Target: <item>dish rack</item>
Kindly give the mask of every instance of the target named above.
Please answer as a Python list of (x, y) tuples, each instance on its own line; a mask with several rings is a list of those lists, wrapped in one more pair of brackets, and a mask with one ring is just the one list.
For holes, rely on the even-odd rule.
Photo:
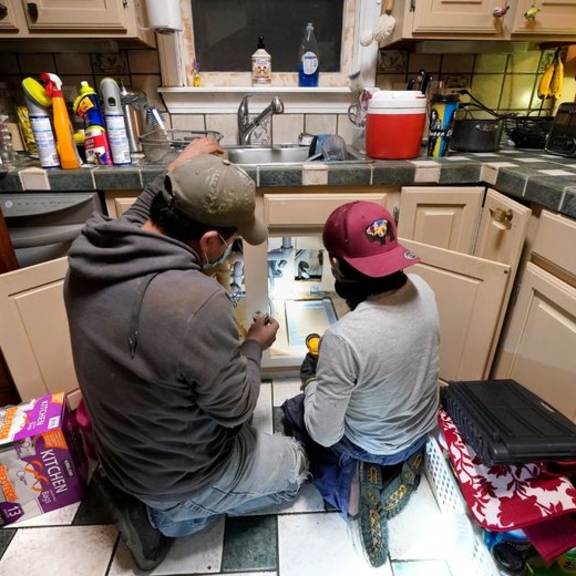
[(505, 132), (510, 139), (518, 148), (539, 149), (544, 149), (547, 136), (553, 124), (554, 116), (541, 115), (539, 110), (537, 115), (530, 115), (530, 111), (526, 116), (507, 116), (505, 120)]
[(147, 163), (166, 165), (177, 157), (187, 145), (197, 138), (208, 137), (219, 143), (223, 136), (220, 132), (207, 130), (207, 131), (165, 129), (158, 128), (140, 136), (139, 139), (142, 145), (142, 149)]
[(468, 509), (456, 480), (452, 472), (450, 463), (448, 458), (444, 453), (435, 435), (430, 433), (426, 446), (425, 473), (441, 512), (449, 519), (453, 533), (458, 534), (458, 549), (453, 558), (448, 559), (451, 571), (456, 576), (500, 576), (500, 572), (497, 568), (491, 555), (482, 538), (482, 534), (479, 528), (468, 515)]

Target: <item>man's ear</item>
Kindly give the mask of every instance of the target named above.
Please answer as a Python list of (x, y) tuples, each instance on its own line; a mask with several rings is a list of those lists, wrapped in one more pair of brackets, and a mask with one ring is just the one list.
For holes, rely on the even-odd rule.
[(208, 251), (215, 246), (215, 242), (219, 243), (219, 233), (215, 230), (208, 230), (202, 235), (198, 241), (200, 248), (205, 252), (210, 252)]

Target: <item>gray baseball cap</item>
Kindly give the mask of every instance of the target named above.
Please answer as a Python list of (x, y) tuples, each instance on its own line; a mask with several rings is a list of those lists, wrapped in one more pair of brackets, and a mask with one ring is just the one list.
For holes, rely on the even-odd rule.
[(257, 245), (265, 241), (268, 236), (267, 227), (255, 215), (255, 183), (243, 169), (225, 159), (212, 155), (201, 155), (182, 162), (171, 172), (167, 174), (162, 194), (167, 204), (191, 219), (201, 223), (221, 227), (235, 227), (238, 234), (250, 244)]

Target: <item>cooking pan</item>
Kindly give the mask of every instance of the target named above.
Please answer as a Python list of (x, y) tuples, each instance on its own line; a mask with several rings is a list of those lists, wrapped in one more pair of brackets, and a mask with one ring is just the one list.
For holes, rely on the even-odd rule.
[[(498, 113), (485, 106), (466, 90), (460, 90), (459, 93), (468, 95), (474, 101), (460, 104), (455, 116), (453, 132), (450, 142), (450, 149), (457, 151), (474, 152), (491, 152), (499, 149), (505, 119), (508, 115)], [(474, 117), (479, 116), (479, 112), (484, 112), (489, 114), (491, 118)]]

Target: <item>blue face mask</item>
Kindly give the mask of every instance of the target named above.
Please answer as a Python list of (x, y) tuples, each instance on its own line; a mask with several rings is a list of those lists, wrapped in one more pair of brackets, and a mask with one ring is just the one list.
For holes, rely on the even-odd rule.
[(214, 268), (218, 266), (224, 262), (229, 256), (232, 250), (233, 243), (228, 243), (220, 234), (219, 236), (222, 241), (226, 246), (225, 252), (216, 260), (212, 262), (208, 261), (206, 253), (204, 253), (205, 259), (206, 257), (207, 262), (202, 265), (202, 270), (209, 270)]

